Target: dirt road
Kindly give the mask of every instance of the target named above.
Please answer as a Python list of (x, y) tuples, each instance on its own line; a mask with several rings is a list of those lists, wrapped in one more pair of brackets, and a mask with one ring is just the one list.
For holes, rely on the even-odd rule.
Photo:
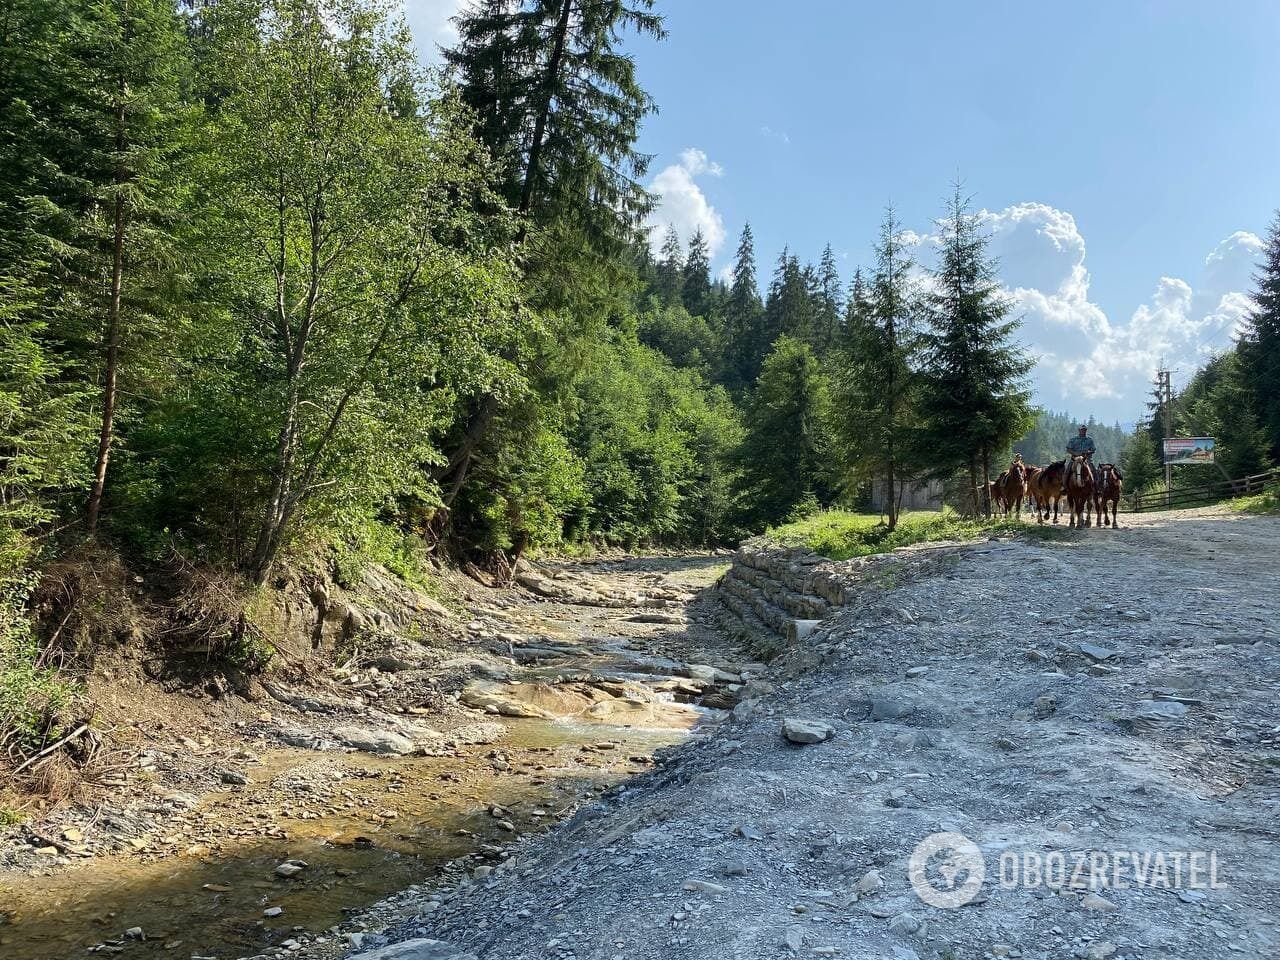
[[(1087, 530), (1060, 540), (993, 541), (954, 549), (950, 561), (916, 574), (911, 559), (824, 623), (810, 641), (824, 665), (794, 680), (774, 673), (777, 689), (756, 712), (681, 750), (680, 760), (589, 807), (554, 833), (528, 842), (493, 875), (400, 903), (412, 915), (390, 931), (400, 958), (574, 958), (578, 960), (840, 956), (857, 958), (986, 957), (1203, 960), (1280, 957), (1280, 717), (1280, 520), (1204, 513), (1132, 518), (1119, 531)], [(787, 717), (829, 723), (833, 738), (808, 745), (789, 744), (779, 733)], [(923, 847), (917, 886), (909, 878), (909, 861), (923, 840), (941, 832), (940, 852)]]

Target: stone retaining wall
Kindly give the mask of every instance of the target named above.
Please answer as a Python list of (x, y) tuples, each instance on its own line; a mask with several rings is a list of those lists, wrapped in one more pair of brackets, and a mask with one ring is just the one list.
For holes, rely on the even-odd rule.
[(746, 541), (736, 553), (733, 565), (716, 586), (729, 621), (726, 625), (773, 644), (796, 632), (795, 621), (819, 621), (847, 601), (851, 586), (848, 571), (841, 571), (841, 565), (804, 548), (787, 547), (761, 540)]

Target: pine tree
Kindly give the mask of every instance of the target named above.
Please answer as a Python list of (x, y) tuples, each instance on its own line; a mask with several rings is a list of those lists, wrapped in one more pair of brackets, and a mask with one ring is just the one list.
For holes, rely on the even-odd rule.
[(784, 334), (778, 338), (764, 362), (746, 414), (746, 433), (739, 451), (741, 501), (747, 505), (745, 521), (755, 529), (785, 519), (792, 510), (807, 500), (830, 502), (829, 436), (830, 404), (827, 384), (813, 351), (806, 343)]
[(995, 263), (986, 253), (988, 239), (956, 186), (946, 219), (939, 223), (942, 237), (941, 264), (933, 273), (934, 287), (925, 300), (925, 316), (930, 327), (924, 338), (926, 370), (921, 382), (920, 408), (924, 423), (922, 439), (931, 451), (933, 475), (946, 476), (961, 468), (968, 470), (974, 511), (982, 510), (993, 458), (1035, 423), (1026, 378), (1034, 363), (1012, 339), (1020, 321), (1008, 318), (1013, 304), (1001, 292)]
[(1270, 224), (1262, 261), (1254, 278), (1257, 286), (1253, 294), (1255, 307), (1249, 318), (1247, 330), (1241, 340), (1239, 348), (1243, 361), (1243, 374), (1254, 395), (1258, 420), (1269, 444), (1271, 458), (1280, 461), (1280, 211)]
[(652, 13), (653, 0), (485, 0), (456, 18), (461, 42), (444, 56), (458, 79), (464, 101), (477, 112), (477, 137), (509, 165), (508, 199), (536, 224), (572, 226), (597, 250), (618, 253), (651, 208), (651, 197), (639, 182), (650, 159), (634, 150), (641, 120), (656, 109), (653, 100), (637, 83), (633, 58), (618, 48), (625, 30), (658, 38), (665, 36), (661, 16)]
[(1126, 491), (1130, 493), (1139, 493), (1162, 481), (1162, 469), (1158, 450), (1147, 424), (1139, 423), (1126, 443), (1120, 459), (1120, 464), (1124, 477)]
[(691, 316), (706, 316), (710, 312), (712, 293), (709, 248), (702, 230), (698, 227), (690, 240), (683, 273), (682, 299), (686, 309)]
[(846, 314), (847, 329), (843, 347), (836, 359), (833, 389), (834, 422), (847, 483), (856, 484), (866, 481), (882, 483), (889, 530), (895, 529), (898, 521), (899, 485), (911, 476), (917, 465), (918, 444), (914, 435), (916, 379), (914, 364), (918, 350), (918, 334), (916, 330), (917, 296), (910, 274), (914, 264), (900, 238), (901, 226), (891, 208), (887, 210), (875, 249), (876, 260), (863, 302), (855, 295)]
[(829, 242), (824, 248), (817, 274), (817, 285), (811, 342), (819, 356), (825, 356), (835, 344), (839, 335), (843, 307), (841, 284), (834, 254)]
[(759, 369), (760, 355), (757, 345), (763, 338), (764, 309), (760, 299), (757, 281), (753, 234), (749, 222), (743, 228), (736, 255), (729, 294), (725, 305), (726, 361), (726, 382), (737, 393), (754, 383)]
[(101, 215), (87, 217), (84, 232), (86, 286), (107, 291), (100, 308), (102, 389), (99, 440), (86, 517), (87, 534), (94, 535), (102, 503), (113, 442), (124, 351), (144, 337), (163, 309), (155, 290), (172, 266), (174, 221), (188, 183), (180, 160), (190, 129), (191, 107), (183, 100), (188, 91), (186, 41), (174, 5), (168, 0), (107, 0), (96, 4), (74, 56), (83, 64), (87, 89), (80, 108), (85, 149), (79, 171)]
[(656, 269), (656, 293), (664, 306), (673, 306), (681, 302), (684, 269), (683, 254), (679, 236), (674, 227), (669, 226), (665, 234)]

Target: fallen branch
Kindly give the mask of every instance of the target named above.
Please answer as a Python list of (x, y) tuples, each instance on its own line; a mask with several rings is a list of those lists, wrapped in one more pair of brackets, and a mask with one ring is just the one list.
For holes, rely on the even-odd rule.
[(14, 776), (44, 757), (86, 732), (89, 728), (88, 723), (82, 723), (79, 727), (50, 746), (29, 758), (17, 767), (13, 772)]

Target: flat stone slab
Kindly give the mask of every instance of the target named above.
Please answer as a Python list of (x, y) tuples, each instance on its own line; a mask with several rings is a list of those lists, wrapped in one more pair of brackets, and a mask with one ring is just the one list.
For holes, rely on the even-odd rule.
[(792, 718), (784, 719), (781, 730), (783, 737), (790, 742), (797, 744), (813, 744), (823, 742), (832, 738), (835, 733), (835, 728), (827, 721)]

